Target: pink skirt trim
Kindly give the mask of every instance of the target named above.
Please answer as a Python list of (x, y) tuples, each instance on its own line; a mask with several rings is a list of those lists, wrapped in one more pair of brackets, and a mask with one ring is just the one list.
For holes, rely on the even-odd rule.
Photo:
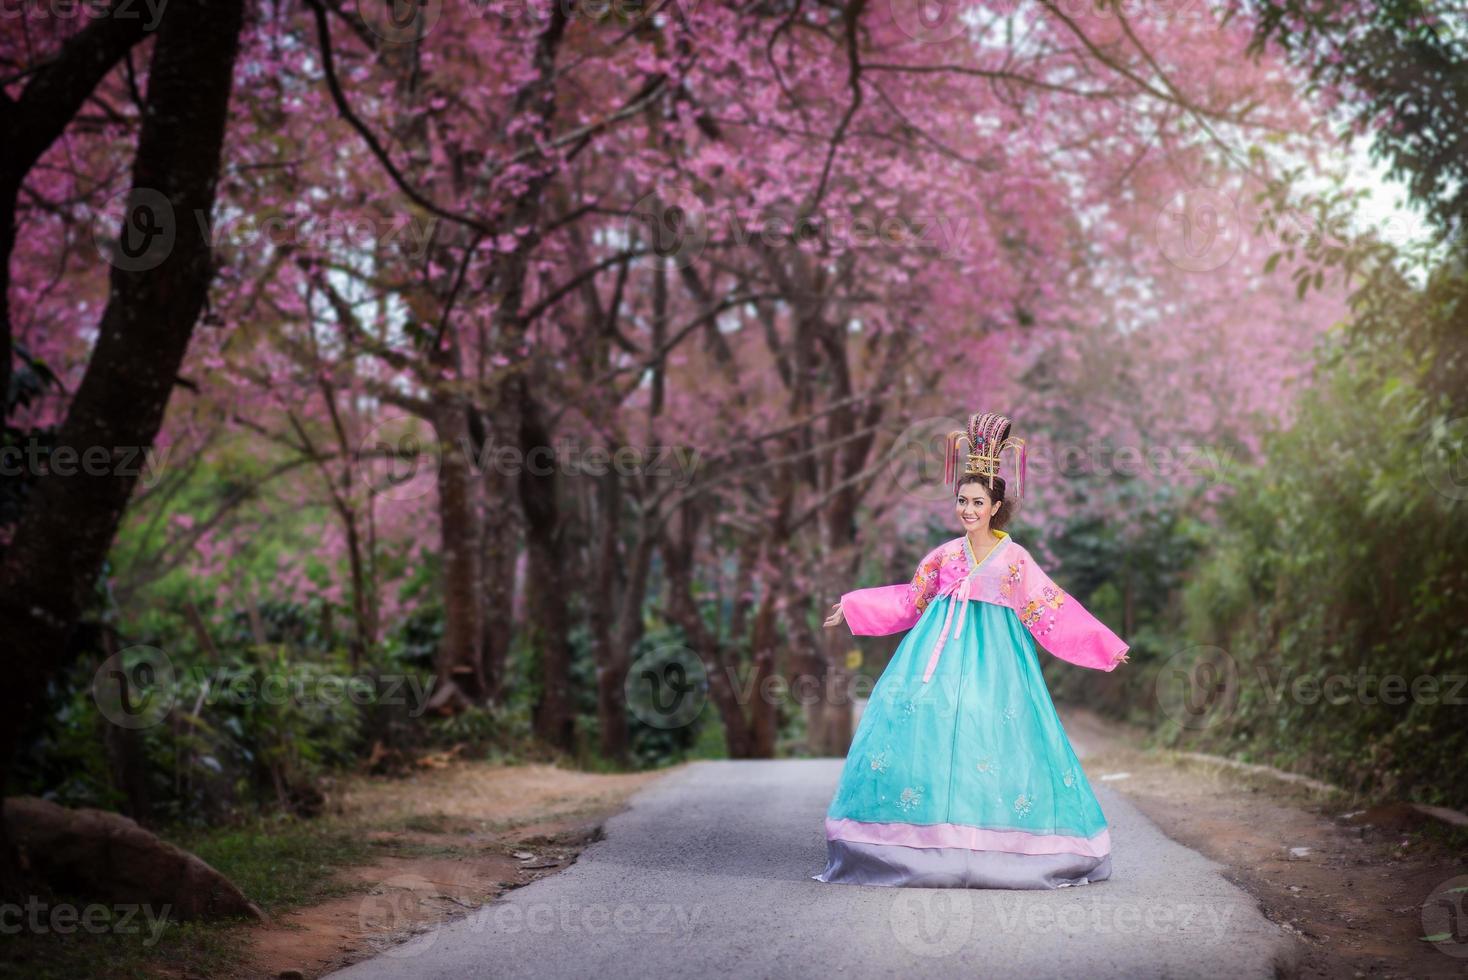
[(950, 847), (1027, 854), (1071, 853), (1097, 858), (1106, 856), (1111, 850), (1109, 830), (1105, 828), (1091, 838), (1061, 835), (1041, 835), (1020, 831), (989, 830), (960, 824), (921, 824), (865, 822), (827, 817), (825, 821), (826, 838), (874, 844), (889, 844), (923, 848)]

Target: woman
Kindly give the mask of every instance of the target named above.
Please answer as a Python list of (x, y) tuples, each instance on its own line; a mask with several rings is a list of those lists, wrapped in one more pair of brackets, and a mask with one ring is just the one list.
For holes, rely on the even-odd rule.
[[(945, 476), (953, 486), (963, 535), (936, 547), (922, 560), (911, 583), (850, 591), (833, 608), (826, 627), (847, 623), (855, 635), (883, 635), (910, 629), (871, 693), (826, 818), (828, 867), (814, 879), (825, 882), (922, 887), (1055, 888), (1104, 880), (1111, 875), (1110, 842), (1104, 815), (1057, 717), (1032, 641), (1037, 640), (1053, 655), (1082, 666), (1109, 671), (1126, 660), (1127, 645), (1048, 578), (1023, 547), (999, 529), (1009, 517), (1005, 482), (997, 476), (1000, 451), (1022, 444), (1009, 438), (1010, 419), (991, 413), (971, 416), (967, 431), (950, 435)], [(952, 482), (958, 442), (966, 436), (970, 449), (963, 473)]]

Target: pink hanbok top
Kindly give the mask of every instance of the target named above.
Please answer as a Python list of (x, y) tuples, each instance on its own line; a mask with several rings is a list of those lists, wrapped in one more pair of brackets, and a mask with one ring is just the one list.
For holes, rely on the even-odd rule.
[[(1000, 530), (1001, 539), (983, 560), (976, 561), (965, 534), (935, 547), (922, 561), (910, 583), (861, 589), (843, 594), (841, 602), (844, 617), (854, 635), (884, 635), (904, 631), (914, 626), (935, 596), (955, 596), (959, 630), (968, 599), (1012, 608), (1035, 639), (1055, 657), (1085, 667), (1107, 671), (1126, 661), (1128, 645), (1051, 580), (1025, 549)], [(948, 620), (929, 665), (929, 675), (948, 634)]]

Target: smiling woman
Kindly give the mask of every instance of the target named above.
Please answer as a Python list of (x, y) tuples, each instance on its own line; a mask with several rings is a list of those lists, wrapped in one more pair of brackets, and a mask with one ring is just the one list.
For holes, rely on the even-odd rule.
[(848, 623), (854, 635), (882, 635), (910, 629), (876, 686), (863, 715), (825, 821), (829, 863), (815, 879), (823, 882), (926, 887), (1053, 888), (1104, 880), (1111, 875), (1109, 834), (1104, 816), (1060, 722), (1043, 679), (1033, 640), (1040, 640), (1052, 654), (1081, 666), (1110, 671), (1126, 659), (1127, 645), (1049, 579), (1023, 547), (993, 525), (996, 514), (1005, 512), (1004, 483), (997, 476), (999, 450), (1006, 445), (1010, 422), (1001, 415), (973, 415), (969, 426), (970, 462), (956, 486), (957, 514), (967, 533), (934, 549), (923, 559), (910, 583), (845, 593), (826, 624)]

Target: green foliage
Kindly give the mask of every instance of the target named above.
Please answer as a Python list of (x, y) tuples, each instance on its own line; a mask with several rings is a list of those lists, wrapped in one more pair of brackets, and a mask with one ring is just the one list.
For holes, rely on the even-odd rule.
[(174, 836), (173, 842), (195, 854), (226, 876), (268, 913), (274, 914), (350, 891), (353, 887), (333, 880), (338, 867), (370, 863), (373, 847), (361, 835), (331, 822), (307, 821), (281, 816), (251, 822), (236, 828), (205, 830)]
[(522, 698), (512, 698), (502, 704), (471, 708), (451, 715), (433, 718), (428, 725), (429, 737), (433, 743), (444, 746), (465, 745), (468, 749), (468, 755), (498, 763), (508, 764), (535, 757), (536, 753), (531, 724), (531, 705)]
[[(1042, 655), (1041, 660), (1055, 700), (1082, 704), (1106, 714), (1135, 721), (1150, 721), (1155, 667), (1168, 656), (1175, 641), (1176, 612), (1172, 603), (1204, 545), (1205, 528), (1188, 513), (1196, 503), (1165, 486), (1148, 492), (1138, 480), (1122, 477), (1079, 481), (1083, 493), (1106, 500), (1106, 511), (1117, 519), (1079, 518), (1048, 536), (1061, 565), (1053, 575), (1082, 605), (1130, 643), (1127, 664), (1101, 681), (1092, 671), (1079, 671), (1052, 657)], [(1025, 530), (1026, 537), (1038, 538), (1040, 531)]]
[(1337, 94), (1350, 125), (1340, 136), (1370, 132), (1374, 155), (1387, 162), (1392, 176), (1401, 179), (1440, 225), (1448, 227), (1468, 214), (1468, 155), (1464, 152), (1468, 122), (1468, 21), (1457, 0), (1377, 0), (1364, 4), (1319, 3), (1315, 0), (1248, 0), (1256, 24), (1252, 50), (1257, 53), (1272, 44), (1307, 72), (1309, 94)]
[[(1468, 802), (1468, 784), (1461, 778), (1468, 737), (1461, 723), (1468, 687), (1453, 691), (1468, 674), (1468, 623), (1463, 615), (1468, 588), (1468, 487), (1462, 467), (1468, 431), (1455, 407), (1424, 384), (1431, 365), (1409, 348), (1361, 334), (1332, 338), (1327, 370), (1303, 400), (1293, 427), (1268, 435), (1267, 456), (1279, 464), (1266, 470), (1243, 468), (1231, 476), (1236, 492), (1225, 506), (1211, 556), (1188, 585), (1184, 599), (1187, 641), (1224, 647), (1239, 666), (1238, 704), (1230, 719), (1187, 739), (1314, 773), (1365, 793), (1461, 806)], [(1402, 677), (1402, 694), (1386, 679)]]
[[(228, 823), (263, 812), (314, 813), (322, 801), (316, 782), (336, 769), (352, 766), (377, 742), (393, 745), (425, 739), (421, 718), (433, 677), (383, 651), (377, 663), (353, 666), (346, 651), (322, 646), (328, 638), (316, 628), (322, 617), (308, 604), (263, 604), (253, 622), (231, 615), (212, 631), (205, 647), (197, 634), (163, 617), (152, 619), (164, 632), (135, 638), (163, 651), (171, 669), (169, 683), (156, 685), (155, 695), (172, 707), (157, 723), (135, 730), (114, 725), (101, 714), (92, 691), (93, 680), (107, 650), (130, 645), (116, 638), (104, 645), (105, 631), (86, 631), (92, 639), (74, 666), (53, 684), (49, 706), (27, 737), (29, 747), (12, 770), (9, 791), (42, 795), (67, 805), (118, 808), (148, 822)], [(267, 643), (249, 639), (258, 628)]]

